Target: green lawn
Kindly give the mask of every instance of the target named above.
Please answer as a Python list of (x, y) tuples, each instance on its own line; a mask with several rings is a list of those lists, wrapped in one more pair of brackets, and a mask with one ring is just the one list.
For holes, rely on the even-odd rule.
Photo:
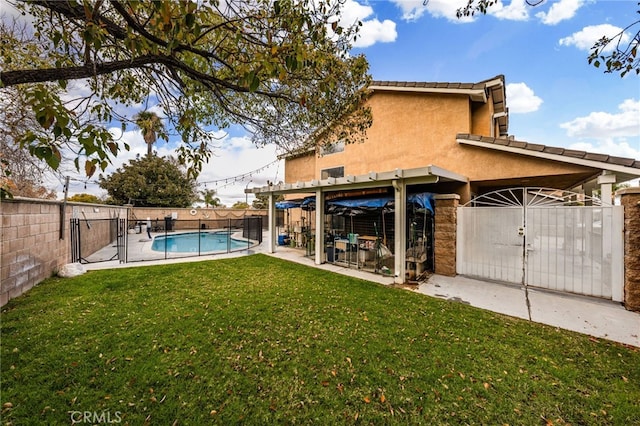
[(71, 279), (51, 278), (3, 308), (1, 319), (2, 422), (6, 424), (67, 424), (87, 420), (126, 424), (309, 424), (555, 424), (640, 424), (640, 350), (473, 308), (260, 255), (204, 262), (96, 271)]

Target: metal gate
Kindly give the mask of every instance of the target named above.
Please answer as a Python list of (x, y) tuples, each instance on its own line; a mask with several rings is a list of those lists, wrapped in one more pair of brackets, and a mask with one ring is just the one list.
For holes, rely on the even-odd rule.
[(89, 263), (93, 263), (113, 260), (118, 259), (121, 263), (126, 261), (127, 233), (127, 226), (126, 219), (117, 218), (103, 219), (84, 219), (74, 218), (70, 220), (70, 226), (71, 258), (72, 262)]
[(623, 211), (621, 206), (602, 205), (598, 199), (566, 191), (543, 188), (512, 188), (493, 192), (480, 196), (458, 210), (457, 239), (457, 273), (478, 278), (512, 283), (621, 301), (623, 296)]

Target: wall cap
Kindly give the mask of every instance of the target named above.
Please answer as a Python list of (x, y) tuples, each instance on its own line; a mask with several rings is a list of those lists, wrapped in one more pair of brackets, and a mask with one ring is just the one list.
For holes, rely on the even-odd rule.
[(434, 199), (437, 200), (447, 200), (451, 199), (460, 200), (460, 195), (456, 194), (434, 194)]
[(640, 194), (640, 187), (632, 187), (628, 188), (624, 188), (617, 191), (616, 191), (615, 195), (623, 195)]

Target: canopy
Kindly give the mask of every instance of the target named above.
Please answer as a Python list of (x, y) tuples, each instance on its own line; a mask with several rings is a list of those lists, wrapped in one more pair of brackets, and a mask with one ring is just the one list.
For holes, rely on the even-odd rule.
[[(376, 196), (378, 197), (355, 198), (345, 198), (326, 201), (326, 214), (346, 215), (351, 216), (382, 210), (386, 213), (394, 211), (395, 203), (394, 197), (390, 196)], [(434, 214), (433, 199), (433, 194), (424, 192), (422, 193), (410, 194), (407, 198), (407, 205), (416, 209), (427, 210)], [(276, 202), (276, 209), (302, 208), (304, 210), (315, 210), (315, 196), (310, 196), (300, 200), (288, 200)]]
[(434, 202), (433, 194), (426, 192), (421, 193), (410, 194), (407, 199), (408, 204), (413, 204), (414, 208), (419, 209), (424, 209), (428, 210), (433, 214), (435, 213), (434, 209), (433, 200)]
[(297, 200), (286, 200), (282, 201), (279, 201), (275, 203), (276, 207), (276, 209), (284, 209), (297, 208), (301, 206), (301, 201)]
[[(356, 198), (346, 198), (326, 201), (326, 213), (331, 214), (353, 216), (373, 212), (382, 211), (386, 213), (393, 212), (395, 207), (395, 201), (393, 196), (377, 196), (379, 197)], [(434, 214), (433, 199), (433, 194), (425, 192), (423, 193), (410, 194), (407, 198), (408, 207), (421, 210), (427, 210)]]

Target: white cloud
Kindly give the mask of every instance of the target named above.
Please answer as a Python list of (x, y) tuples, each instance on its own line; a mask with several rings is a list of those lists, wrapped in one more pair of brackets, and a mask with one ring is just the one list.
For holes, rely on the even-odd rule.
[[(272, 146), (258, 148), (250, 140), (249, 136), (230, 137), (223, 132), (217, 132), (217, 136), (221, 138), (218, 142), (208, 163), (203, 164), (203, 168), (198, 180), (198, 190), (215, 189), (222, 203), (228, 207), (239, 201), (248, 200), (250, 205), (255, 197), (251, 194), (247, 196), (243, 193), (246, 187), (259, 187), (267, 185), (267, 181), (284, 181), (284, 167), (283, 160), (270, 165), (277, 159), (276, 149)], [(147, 151), (146, 145), (139, 130), (134, 129), (123, 132), (117, 126), (108, 129), (120, 143), (128, 143), (131, 147), (130, 151), (120, 151), (105, 171), (99, 171), (89, 180), (80, 172), (76, 171), (71, 161), (65, 161), (61, 166), (60, 173), (49, 178), (46, 185), (57, 191), (59, 200), (63, 198), (63, 176), (71, 176), (69, 196), (81, 193), (86, 193), (98, 196), (106, 196), (106, 192), (98, 187), (98, 175), (108, 176), (117, 169), (138, 156), (145, 156)], [(168, 143), (159, 139), (153, 147), (158, 156), (175, 156), (175, 147), (178, 143), (176, 139)], [(70, 158), (73, 154), (70, 153), (64, 157)], [(81, 170), (84, 165), (81, 160)]]
[(579, 9), (585, 4), (585, 0), (560, 0), (560, 1), (553, 3), (547, 12), (538, 12), (535, 16), (541, 20), (541, 22), (547, 25), (555, 25), (564, 20), (567, 20), (573, 18)]
[(506, 85), (506, 94), (510, 113), (527, 113), (537, 111), (543, 102), (541, 98), (535, 95), (534, 91), (525, 84), (527, 83), (511, 83)]
[(392, 42), (396, 40), (397, 36), (396, 26), (395, 22), (388, 20), (381, 22), (375, 18), (374, 20), (364, 21), (357, 38), (353, 44), (354, 47), (363, 48), (368, 47), (378, 42)]
[[(422, 0), (391, 0), (402, 12), (402, 19), (406, 21), (416, 21), (427, 12), (432, 16), (436, 18), (445, 18), (454, 23), (462, 23), (474, 21), (474, 17), (457, 17), (457, 11), (467, 5), (467, 0), (432, 0), (425, 2)], [(529, 17), (529, 12), (530, 6), (526, 5), (525, 0), (513, 0), (506, 6), (500, 1), (487, 10), (487, 14), (492, 15), (499, 19), (516, 20), (527, 20)]]
[(489, 9), (488, 13), (500, 19), (518, 21), (525, 21), (529, 19), (529, 12), (531, 7), (523, 0), (512, 0), (508, 6), (504, 6), (500, 0), (493, 8)]
[[(392, 4), (393, 3), (402, 10), (402, 19), (406, 21), (416, 21), (427, 11), (427, 7), (432, 7), (434, 6), (430, 4), (426, 6), (422, 0), (392, 0)], [(444, 2), (436, 1), (433, 3), (442, 3)]]
[[(579, 31), (559, 40), (559, 44), (562, 46), (574, 46), (581, 50), (589, 51), (594, 44), (604, 36), (611, 38), (623, 31), (622, 28), (608, 24), (599, 24), (601, 25), (588, 26)], [(620, 41), (623, 45), (629, 42), (629, 35), (625, 33), (621, 37)], [(606, 51), (611, 50), (612, 46), (611, 46)]]
[(282, 161), (272, 164), (277, 158), (276, 148), (272, 145), (258, 148), (251, 141), (247, 135), (239, 137), (228, 137), (220, 142), (220, 147), (212, 157), (207, 164), (203, 165), (202, 172), (198, 179), (199, 184), (199, 190), (208, 189), (215, 189), (222, 203), (230, 208), (235, 202), (248, 200), (251, 205), (254, 195), (244, 195), (245, 188), (266, 186), (268, 180), (273, 182), (284, 181), (284, 166)]
[(607, 138), (596, 143), (582, 142), (573, 143), (569, 145), (569, 149), (581, 150), (587, 152), (600, 153), (618, 157), (622, 157), (638, 159), (640, 160), (640, 147), (633, 147), (626, 141), (617, 141), (612, 138)]
[(597, 112), (593, 112), (587, 116), (575, 118), (574, 120), (560, 124), (560, 127), (566, 130), (568, 136), (572, 137), (602, 139), (605, 140), (615, 137), (640, 137), (640, 100), (628, 99), (618, 106), (619, 113)]
[(393, 42), (397, 39), (396, 23), (386, 18), (383, 22), (376, 18), (366, 20), (373, 14), (373, 8), (367, 5), (363, 5), (353, 0), (347, 0), (341, 10), (340, 25), (344, 27), (348, 27), (359, 21), (362, 23), (357, 38), (353, 44), (354, 47), (363, 48), (371, 46), (378, 42)]

